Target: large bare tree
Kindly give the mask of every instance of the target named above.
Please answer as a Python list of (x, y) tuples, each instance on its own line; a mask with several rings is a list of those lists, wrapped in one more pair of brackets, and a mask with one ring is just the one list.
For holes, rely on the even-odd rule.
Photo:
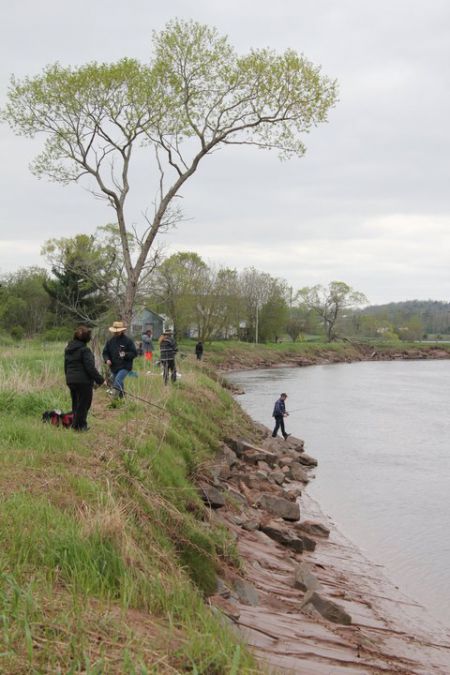
[(331, 281), (327, 287), (320, 285), (300, 289), (299, 294), (299, 298), (309, 310), (313, 310), (321, 319), (323, 323), (328, 341), (331, 342), (337, 338), (336, 328), (338, 321), (341, 317), (344, 310), (368, 303), (366, 296), (362, 293), (355, 290), (344, 282), (338, 281)]
[[(322, 75), (319, 68), (291, 49), (279, 55), (268, 49), (254, 50), (243, 56), (237, 54), (226, 37), (220, 36), (215, 29), (192, 21), (173, 20), (161, 33), (153, 35), (153, 56), (147, 65), (130, 58), (111, 64), (91, 63), (74, 68), (52, 65), (37, 76), (19, 80), (12, 78), (8, 101), (1, 115), (16, 133), (31, 137), (42, 133), (45, 138), (44, 148), (31, 167), (35, 173), (62, 183), (85, 181), (95, 194), (105, 199), (114, 210), (119, 229), (127, 280), (122, 309), (123, 319), (130, 320), (138, 284), (158, 232), (180, 220), (177, 198), (183, 186), (195, 173), (202, 159), (221, 146), (237, 144), (277, 150), (283, 157), (304, 155), (303, 134), (318, 123), (326, 121), (327, 113), (336, 100), (336, 83)], [(151, 152), (156, 192), (142, 207), (143, 222), (133, 226), (127, 208), (130, 189), (132, 160), (143, 144)], [(136, 256), (130, 251), (128, 235), (134, 226), (140, 245)]]

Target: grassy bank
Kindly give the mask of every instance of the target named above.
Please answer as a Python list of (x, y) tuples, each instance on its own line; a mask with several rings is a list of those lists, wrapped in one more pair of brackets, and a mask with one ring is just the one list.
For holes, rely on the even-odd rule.
[(222, 617), (210, 609), (204, 599), (214, 591), (217, 576), (224, 566), (240, 566), (235, 546), (227, 532), (216, 525), (199, 497), (194, 484), (220, 445), (222, 436), (243, 423), (242, 414), (228, 394), (189, 358), (181, 362), (182, 377), (175, 386), (164, 387), (158, 372), (147, 374), (142, 363), (136, 362), (139, 378), (127, 378), (128, 391), (154, 404), (127, 397), (122, 405), (113, 408), (104, 388), (96, 392), (89, 433), (82, 434), (41, 424), (42, 411), (54, 408), (69, 409), (69, 396), (62, 377), (62, 344), (45, 348), (29, 346), (3, 349), (0, 366), (0, 673), (58, 672), (75, 673), (255, 673), (255, 664)]
[[(439, 358), (450, 358), (450, 344), (442, 343), (420, 343), (368, 341), (355, 342), (343, 341), (328, 343), (315, 341), (256, 344), (228, 341), (222, 341), (205, 344), (205, 359), (212, 367), (224, 370), (247, 368), (258, 368), (289, 364), (301, 366), (337, 362), (349, 362), (365, 360), (372, 360)], [(185, 350), (190, 348), (185, 344)]]

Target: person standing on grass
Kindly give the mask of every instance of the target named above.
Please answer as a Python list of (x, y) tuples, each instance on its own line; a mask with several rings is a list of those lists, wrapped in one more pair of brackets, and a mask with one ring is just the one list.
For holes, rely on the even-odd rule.
[(177, 375), (175, 362), (175, 358), (178, 348), (171, 329), (166, 329), (160, 338), (160, 362), (163, 364), (167, 362), (172, 381), (175, 382), (177, 378)]
[(286, 433), (284, 425), (284, 417), (288, 416), (288, 413), (285, 408), (285, 402), (287, 398), (287, 393), (281, 393), (280, 397), (275, 403), (273, 413), (272, 415), (275, 419), (275, 426), (271, 437), (276, 437), (280, 428), (281, 432), (285, 440), (291, 435)]
[(142, 335), (142, 347), (144, 355), (144, 359), (147, 365), (150, 366), (152, 361), (153, 355), (153, 350), (152, 331), (149, 327)]
[(103, 352), (103, 357), (104, 361), (109, 367), (114, 377), (112, 385), (114, 395), (123, 398), (124, 394), (124, 380), (133, 368), (133, 361), (137, 356), (137, 350), (134, 341), (125, 335), (127, 327), (122, 321), (113, 322), (113, 325), (108, 329), (113, 335), (106, 343)]
[(94, 382), (99, 385), (103, 384), (105, 380), (95, 367), (94, 355), (87, 345), (91, 338), (91, 329), (83, 324), (75, 329), (73, 340), (68, 343), (64, 355), (64, 367), (66, 382), (71, 394), (73, 419), (72, 428), (77, 431), (88, 431), (87, 416), (92, 403)]
[(199, 340), (196, 344), (195, 347), (195, 351), (197, 359), (197, 360), (201, 360), (202, 358), (204, 349), (202, 341)]

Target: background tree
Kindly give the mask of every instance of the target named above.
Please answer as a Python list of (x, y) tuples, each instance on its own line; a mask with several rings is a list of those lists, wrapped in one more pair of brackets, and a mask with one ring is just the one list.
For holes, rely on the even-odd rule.
[(21, 269), (15, 273), (2, 277), (0, 291), (0, 323), (2, 328), (19, 338), (23, 336), (30, 337), (39, 332), (52, 322), (51, 303), (49, 298), (44, 289), (44, 284), (48, 277), (46, 270), (35, 267)]
[[(65, 68), (58, 64), (47, 67), (41, 75), (21, 80), (12, 78), (8, 99), (2, 115), (16, 133), (31, 137), (43, 133), (46, 139), (44, 149), (34, 162), (33, 172), (64, 184), (86, 180), (93, 193), (107, 201), (116, 214), (126, 275), (126, 286), (121, 315), (130, 322), (139, 282), (157, 233), (179, 221), (181, 215), (176, 206), (181, 188), (194, 174), (203, 158), (223, 145), (248, 144), (267, 149), (276, 149), (284, 156), (302, 156), (306, 150), (300, 137), (312, 127), (326, 120), (327, 112), (336, 100), (336, 83), (321, 75), (320, 69), (292, 50), (279, 55), (267, 49), (255, 50), (244, 56), (237, 55), (225, 37), (221, 37), (215, 30), (195, 22), (174, 20), (160, 33), (153, 36), (154, 55), (148, 66), (127, 58), (111, 65), (92, 63), (75, 68)], [(132, 231), (127, 208), (132, 162), (144, 140), (154, 159), (152, 179), (156, 191), (151, 215), (148, 210), (149, 201), (142, 205), (143, 221), (136, 231), (140, 245), (137, 255), (133, 256), (127, 235)]]
[(401, 340), (418, 340), (423, 338), (424, 334), (424, 326), (422, 321), (418, 315), (415, 315), (404, 321), (397, 327), (395, 331)]
[(331, 281), (327, 288), (320, 285), (302, 288), (299, 292), (299, 296), (307, 308), (315, 311), (322, 320), (326, 334), (327, 340), (330, 342), (336, 339), (336, 325), (344, 310), (348, 308), (363, 304), (368, 302), (364, 294), (353, 290), (350, 286), (343, 282), (337, 281)]
[(258, 271), (253, 267), (244, 269), (240, 274), (239, 279), (240, 292), (242, 300), (243, 318), (246, 324), (246, 332), (248, 340), (258, 342), (259, 338), (260, 311), (269, 298), (272, 287), (272, 278), (270, 274)]
[(285, 327), (286, 333), (289, 335), (293, 342), (296, 342), (299, 338), (303, 341), (305, 333), (312, 333), (316, 329), (314, 315), (313, 311), (304, 305), (289, 307), (288, 316)]
[(289, 312), (287, 300), (288, 294), (287, 283), (279, 279), (271, 278), (271, 287), (266, 301), (261, 308), (259, 320), (259, 337), (261, 341), (269, 341), (278, 342), (280, 336), (284, 333)]
[(201, 295), (209, 289), (208, 282), (209, 269), (207, 265), (196, 252), (180, 252), (169, 257), (156, 269), (152, 284), (152, 298), (156, 301), (158, 309), (169, 316), (174, 323), (175, 334), (182, 335), (194, 323), (196, 312), (196, 305)]
[(235, 313), (239, 304), (239, 299), (236, 270), (225, 268), (216, 269), (209, 266), (202, 276), (201, 283), (194, 304), (194, 321), (199, 339), (203, 341), (210, 340), (214, 337), (224, 337), (232, 328), (235, 324), (235, 316), (239, 317), (239, 312)]
[[(42, 247), (41, 253), (51, 266), (52, 276), (45, 281), (45, 288), (55, 303), (56, 311), (62, 320), (68, 319), (93, 324), (106, 313), (116, 316), (120, 315), (126, 288), (126, 272), (120, 244), (120, 234), (117, 225), (110, 224), (97, 228), (94, 235), (79, 234), (71, 238), (50, 239)], [(142, 304), (149, 291), (149, 280), (154, 269), (160, 261), (162, 254), (156, 246), (140, 278), (135, 297), (136, 304)], [(133, 252), (139, 246), (134, 233), (128, 233), (128, 247)]]
[(98, 243), (94, 235), (79, 234), (72, 238), (51, 239), (45, 243), (42, 249), (42, 254), (51, 265), (52, 277), (45, 280), (44, 287), (48, 294), (54, 302), (57, 314), (64, 321), (65, 319), (92, 324), (103, 314), (109, 310), (111, 297), (108, 291), (112, 278), (115, 265), (115, 252), (108, 247)]
[(246, 329), (246, 337), (249, 341), (274, 340), (284, 332), (288, 311), (289, 287), (284, 280), (273, 277), (267, 273), (259, 271), (252, 267), (244, 269), (239, 275), (240, 313), (241, 321), (245, 321)]

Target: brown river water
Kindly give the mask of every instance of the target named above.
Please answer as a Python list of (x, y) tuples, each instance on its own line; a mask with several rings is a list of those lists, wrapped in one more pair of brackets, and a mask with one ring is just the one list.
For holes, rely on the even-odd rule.
[(426, 361), (368, 362), (246, 371), (228, 374), (227, 378), (246, 392), (237, 398), (245, 410), (256, 420), (270, 426), (274, 401), (281, 392), (288, 392), (286, 430), (305, 440), (305, 450), (319, 460), (315, 478), (306, 489), (336, 525), (371, 560), (382, 565), (386, 576), (445, 625), (450, 627), (450, 537), (448, 531), (450, 515), (450, 361)]

